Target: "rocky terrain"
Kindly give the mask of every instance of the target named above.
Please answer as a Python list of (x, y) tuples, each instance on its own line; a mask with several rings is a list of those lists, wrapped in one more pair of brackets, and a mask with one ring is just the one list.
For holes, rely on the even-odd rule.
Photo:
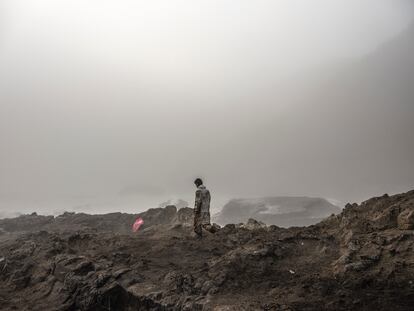
[(116, 213), (105, 215), (65, 214), (55, 218), (33, 214), (0, 221), (0, 310), (85, 310), (89, 311), (118, 310), (330, 310), (414, 310), (414, 190), (404, 194), (374, 198), (360, 204), (348, 204), (340, 214), (331, 216), (317, 224), (307, 227), (280, 228), (274, 225), (268, 226), (252, 219), (244, 224), (229, 224), (213, 233), (205, 232), (205, 237), (200, 242), (194, 238), (191, 231), (192, 210), (188, 208), (178, 210), (173, 206), (149, 210), (139, 215), (145, 220), (144, 226), (134, 235), (130, 228), (137, 215)]
[(264, 197), (266, 198), (242, 199), (234, 199), (230, 201), (223, 207), (222, 211), (213, 217), (214, 221), (220, 224), (237, 223), (246, 222), (250, 218), (266, 223), (268, 225), (275, 225), (283, 227), (298, 226), (306, 226), (315, 224), (332, 214), (337, 214), (341, 212), (341, 209), (322, 198), (300, 197)]

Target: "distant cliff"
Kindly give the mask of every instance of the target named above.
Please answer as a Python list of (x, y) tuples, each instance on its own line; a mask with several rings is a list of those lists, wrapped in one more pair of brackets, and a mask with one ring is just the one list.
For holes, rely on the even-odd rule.
[(213, 221), (221, 224), (246, 222), (250, 218), (252, 218), (270, 225), (276, 225), (281, 227), (300, 226), (305, 226), (315, 224), (331, 214), (341, 213), (341, 209), (322, 198), (298, 197), (265, 197), (267, 198), (243, 199), (234, 199), (230, 201), (223, 207), (222, 211), (213, 217)]

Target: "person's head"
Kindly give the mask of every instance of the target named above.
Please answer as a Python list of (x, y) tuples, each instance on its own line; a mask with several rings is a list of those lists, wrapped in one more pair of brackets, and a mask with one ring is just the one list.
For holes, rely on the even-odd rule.
[(201, 178), (197, 178), (194, 182), (194, 183), (196, 186), (197, 187), (201, 186), (203, 183), (202, 179)]

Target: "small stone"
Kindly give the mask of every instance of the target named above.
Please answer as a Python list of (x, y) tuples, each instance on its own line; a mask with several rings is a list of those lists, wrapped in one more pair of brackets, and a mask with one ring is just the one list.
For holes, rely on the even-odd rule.
[(410, 230), (414, 229), (414, 212), (413, 210), (409, 210), (407, 209), (398, 215), (397, 222), (398, 220), (398, 228), (401, 230)]

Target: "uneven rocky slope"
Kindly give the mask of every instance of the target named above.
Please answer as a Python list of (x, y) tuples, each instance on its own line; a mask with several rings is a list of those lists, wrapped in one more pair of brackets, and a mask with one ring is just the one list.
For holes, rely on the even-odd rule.
[(170, 225), (179, 224), (190, 225), (192, 222), (193, 210), (189, 208), (181, 208), (178, 212), (176, 207), (171, 205), (164, 208), (156, 208), (150, 209), (145, 212), (137, 214), (117, 213), (91, 215), (83, 213), (79, 213), (67, 212), (57, 217), (37, 215), (36, 213), (8, 219), (0, 219), (0, 231), (9, 232), (16, 232), (20, 233), (27, 232), (33, 232), (43, 230), (48, 231), (71, 232), (79, 230), (103, 231), (117, 233), (129, 233), (131, 230), (131, 226), (137, 217), (141, 217), (145, 220), (142, 229), (160, 225)]
[[(405, 194), (373, 198), (361, 204), (348, 205), (340, 215), (332, 216), (314, 226), (286, 229), (262, 224), (250, 219), (246, 225), (227, 225), (213, 234), (207, 233), (201, 242), (191, 236), (191, 209), (177, 210), (172, 207), (148, 211), (143, 217), (147, 219), (146, 226), (135, 235), (128, 231), (134, 217), (117, 214), (95, 216), (67, 214), (55, 219), (34, 215), (0, 221), (0, 310), (9, 310), (248, 310), (414, 310), (414, 190)], [(28, 225), (18, 227), (22, 221)]]

